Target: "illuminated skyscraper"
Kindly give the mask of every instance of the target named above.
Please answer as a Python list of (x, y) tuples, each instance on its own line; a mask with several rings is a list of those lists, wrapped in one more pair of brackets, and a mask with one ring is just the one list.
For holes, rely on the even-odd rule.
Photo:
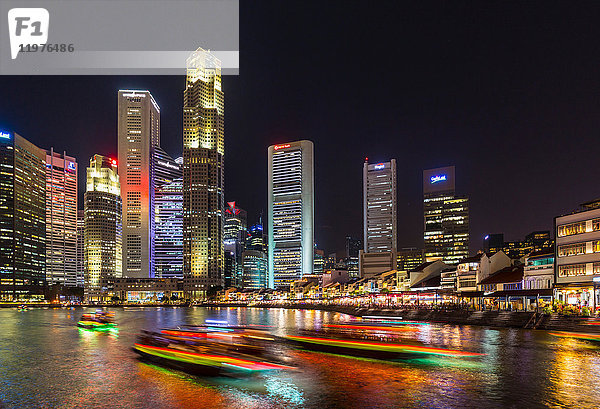
[(242, 253), (243, 271), (243, 287), (246, 289), (253, 289), (251, 290), (263, 289), (267, 287), (268, 281), (267, 273), (268, 269), (267, 266), (268, 262), (266, 254), (261, 251), (251, 250), (247, 250)]
[(154, 274), (154, 225), (155, 221), (154, 208), (154, 195), (155, 183), (153, 175), (153, 159), (154, 149), (160, 145), (160, 109), (149, 91), (127, 90), (120, 90), (118, 94), (118, 159), (120, 166), (121, 194), (123, 201), (123, 275), (127, 277), (148, 278)]
[(78, 210), (77, 223), (77, 286), (84, 288), (84, 274), (85, 270), (84, 255), (84, 243), (85, 235), (84, 237), (85, 227), (85, 219), (83, 210)]
[(313, 273), (314, 237), (313, 231), (314, 207), (313, 142), (306, 140), (270, 146), (268, 150), (268, 226), (269, 242), (268, 246), (269, 272), (269, 287), (286, 288), (294, 281)]
[(183, 278), (183, 180), (181, 178), (171, 181), (173, 182), (163, 184), (157, 187), (155, 196), (156, 218), (155, 258), (156, 272), (155, 276), (158, 278)]
[(268, 236), (264, 227), (262, 220), (262, 213), (257, 223), (254, 224), (248, 228), (248, 235), (246, 239), (246, 250), (252, 250), (261, 251), (267, 254), (268, 250)]
[(442, 259), (446, 264), (455, 264), (469, 256), (469, 202), (467, 196), (458, 196), (455, 192), (455, 168), (453, 166), (426, 170), (423, 173), (424, 209), (424, 245), (426, 262)]
[(162, 278), (183, 278), (183, 185), (181, 165), (182, 158), (174, 160), (161, 148), (157, 146), (154, 150), (153, 170), (155, 186), (154, 204), (155, 212), (155, 253), (154, 258), (155, 270), (152, 274), (153, 277)]
[(396, 268), (397, 225), (396, 172), (396, 162), (393, 158), (390, 162), (371, 164), (365, 161), (363, 167), (363, 208), (364, 250), (359, 253), (359, 274), (363, 277), (369, 276), (391, 270)]
[(187, 73), (183, 112), (183, 159), (184, 225), (184, 288), (191, 299), (205, 297), (207, 292), (223, 285), (224, 252), (223, 243), (224, 185), (224, 96), (221, 86), (221, 62), (200, 48), (187, 59)]
[(77, 278), (77, 216), (78, 208), (77, 203), (78, 199), (77, 180), (78, 171), (76, 159), (63, 153), (55, 152), (52, 147), (46, 154), (46, 279), (48, 284), (56, 284), (74, 287), (78, 285)]
[(235, 206), (235, 202), (228, 202), (225, 210), (224, 233), (224, 250), (231, 253), (233, 257), (233, 263), (229, 263), (229, 268), (226, 267), (224, 271), (224, 283), (226, 288), (232, 286), (242, 286), (242, 280), (243, 269), (242, 260), (242, 254), (245, 249), (246, 238), (248, 234), (247, 227), (247, 211)]
[(0, 130), (0, 300), (15, 300), (33, 297), (43, 297), (42, 287), (45, 281), (45, 265), (46, 251), (45, 247), (46, 197), (46, 174), (45, 167), (46, 151), (37, 147), (16, 133)]
[(87, 301), (107, 301), (113, 289), (113, 279), (122, 277), (122, 228), (121, 224), (122, 210), (119, 177), (117, 170), (117, 162), (101, 155), (94, 155), (90, 161), (90, 166), (87, 170), (87, 184), (84, 196), (84, 216), (85, 220), (84, 233), (84, 263), (85, 275), (84, 294)]
[(397, 232), (396, 179), (396, 162), (393, 158), (390, 162), (370, 164), (366, 161), (363, 166), (363, 204), (364, 224), (364, 251), (369, 253), (394, 251), (397, 247)]

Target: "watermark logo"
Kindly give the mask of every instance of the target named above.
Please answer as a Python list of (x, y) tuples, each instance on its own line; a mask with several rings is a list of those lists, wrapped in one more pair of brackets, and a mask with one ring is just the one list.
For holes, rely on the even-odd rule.
[(14, 8), (8, 11), (8, 22), (10, 34), (11, 58), (16, 59), (19, 52), (26, 45), (30, 45), (34, 44), (39, 45), (46, 44), (48, 38), (49, 20), (49, 14), (46, 8)]

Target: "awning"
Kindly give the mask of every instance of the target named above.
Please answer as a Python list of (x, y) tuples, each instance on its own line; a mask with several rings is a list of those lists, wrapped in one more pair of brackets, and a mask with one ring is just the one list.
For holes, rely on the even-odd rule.
[(485, 297), (495, 298), (502, 297), (533, 297), (540, 296), (538, 297), (553, 296), (553, 289), (530, 289), (528, 290), (509, 290), (495, 291), (495, 292), (483, 295)]

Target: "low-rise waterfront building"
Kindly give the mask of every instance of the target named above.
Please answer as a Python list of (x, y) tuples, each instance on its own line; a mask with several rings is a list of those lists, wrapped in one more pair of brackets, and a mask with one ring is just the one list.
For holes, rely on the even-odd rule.
[(524, 289), (549, 289), (553, 288), (554, 282), (554, 249), (550, 248), (545, 250), (531, 253), (526, 259), (524, 269)]
[(580, 205), (580, 209), (570, 214), (555, 217), (556, 248), (554, 265), (556, 296), (559, 301), (582, 307), (587, 306), (596, 309), (600, 303), (599, 293), (596, 288), (600, 279), (600, 199)]
[(183, 281), (176, 278), (116, 278), (114, 281), (114, 293), (119, 301), (127, 303), (152, 303), (183, 300)]

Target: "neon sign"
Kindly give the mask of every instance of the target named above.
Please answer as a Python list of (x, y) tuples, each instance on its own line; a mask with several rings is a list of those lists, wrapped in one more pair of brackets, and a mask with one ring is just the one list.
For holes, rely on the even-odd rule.
[(289, 144), (285, 144), (281, 145), (276, 145), (274, 146), (274, 150), (278, 150), (288, 148), (292, 145)]
[(436, 176), (431, 176), (430, 180), (432, 185), (433, 184), (443, 181), (445, 181), (447, 180), (447, 176), (445, 175), (434, 175)]
[(6, 139), (10, 139), (10, 137), (11, 137), (9, 132), (0, 131), (0, 138)]
[(378, 164), (377, 163), (374, 167), (374, 169), (379, 170), (384, 168), (386, 166), (382, 163)]

